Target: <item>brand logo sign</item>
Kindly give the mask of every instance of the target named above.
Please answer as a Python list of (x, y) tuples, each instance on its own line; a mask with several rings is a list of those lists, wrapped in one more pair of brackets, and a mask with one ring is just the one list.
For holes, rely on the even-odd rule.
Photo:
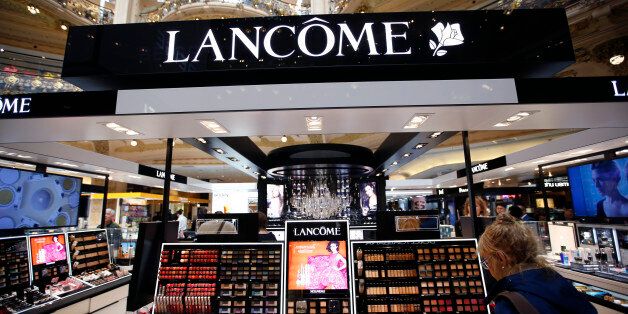
[(489, 169), (488, 164), (489, 163), (483, 163), (472, 167), (471, 169), (473, 174), (484, 171), (487, 171)]
[[(475, 174), (495, 169), (506, 166), (506, 160), (505, 156), (503, 156), (472, 166), (471, 169), (472, 174)], [(457, 171), (457, 178), (466, 177), (466, 169), (462, 169)]]
[[(314, 58), (327, 57), (343, 57), (348, 53), (355, 53), (362, 51), (369, 56), (379, 56), (412, 55), (415, 50), (408, 46), (408, 33), (414, 20), (375, 22), (364, 22), (356, 28), (345, 23), (332, 23), (316, 16), (298, 25), (282, 24), (271, 26), (254, 26), (243, 29), (239, 27), (230, 27), (226, 37), (223, 28), (209, 28), (203, 38), (199, 38), (197, 47), (180, 47), (177, 43), (177, 38), (187, 35), (180, 30), (167, 30), (167, 50), (166, 59), (161, 63), (197, 63), (202, 62), (204, 54), (209, 54), (206, 60), (215, 62), (234, 61), (251, 61), (250, 56), (259, 62), (266, 58), (281, 59), (288, 58), (296, 54)], [(418, 41), (433, 50), (432, 57), (443, 57), (448, 52), (442, 48), (464, 44), (464, 40), (459, 23), (452, 24), (439, 22), (431, 29), (438, 40)], [(288, 42), (277, 39), (285, 39), (285, 33), (291, 38)], [(223, 41), (219, 40), (219, 33), (223, 35)], [(360, 50), (361, 46), (368, 48)]]
[(342, 235), (340, 227), (330, 227), (320, 226), (322, 227), (300, 228), (297, 227), (293, 229), (294, 236), (338, 236)]
[(562, 177), (558, 177), (546, 178), (544, 180), (544, 186), (552, 188), (557, 187), (570, 187), (568, 177), (564, 176), (560, 176)]
[[(165, 179), (166, 176), (165, 171), (160, 170), (156, 169), (155, 170), (155, 177), (163, 179)], [(170, 176), (170, 180), (175, 181), (176, 177), (176, 175), (171, 173)]]
[(467, 193), (469, 191), (468, 188), (458, 188), (458, 192), (461, 193)]
[(617, 97), (627, 97), (627, 89), (619, 87), (617, 81), (612, 79), (611, 84), (613, 88), (614, 96)]
[(9, 114), (25, 114), (30, 113), (31, 108), (30, 108), (32, 97), (0, 97), (0, 115)]
[[(165, 171), (158, 169), (142, 165), (139, 165), (138, 170), (138, 174), (139, 174), (152, 177), (161, 179), (165, 179), (166, 175)], [(171, 173), (170, 176), (170, 180), (176, 182), (180, 183), (187, 184), (187, 177)]]

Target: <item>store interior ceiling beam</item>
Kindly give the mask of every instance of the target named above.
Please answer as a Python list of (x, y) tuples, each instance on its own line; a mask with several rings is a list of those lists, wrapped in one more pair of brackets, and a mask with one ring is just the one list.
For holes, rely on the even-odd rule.
[[(377, 172), (381, 172), (387, 168), (386, 174), (389, 174), (428, 151), (436, 147), (441, 143), (457, 133), (458, 132), (421, 132), (419, 133), (392, 133), (387, 137), (374, 154), (374, 168)], [(434, 136), (437, 133), (439, 134)]]
[(211, 137), (205, 137), (203, 138), (179, 138), (184, 142), (195, 147), (208, 154), (214, 157), (228, 165), (243, 172), (252, 177), (256, 178), (266, 173), (265, 164), (265, 154), (247, 137), (231, 137), (227, 138)]

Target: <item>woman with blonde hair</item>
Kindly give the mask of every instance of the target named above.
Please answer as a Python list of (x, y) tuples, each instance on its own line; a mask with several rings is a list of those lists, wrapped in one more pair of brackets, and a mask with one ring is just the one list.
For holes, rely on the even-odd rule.
[(577, 291), (572, 284), (550, 268), (542, 257), (538, 239), (527, 227), (505, 212), (498, 216), (493, 224), (487, 227), (479, 241), (479, 249), (482, 265), (498, 281), (487, 297), (487, 302), (494, 302), (495, 314), (514, 313), (587, 313), (597, 313), (594, 307), (586, 300), (584, 295)]
[[(477, 217), (487, 217), (489, 216), (488, 205), (486, 201), (482, 198), (479, 196), (475, 196), (476, 211)], [(470, 201), (468, 197), (467, 198), (464, 204), (464, 216), (470, 216), (471, 214), (470, 205)]]

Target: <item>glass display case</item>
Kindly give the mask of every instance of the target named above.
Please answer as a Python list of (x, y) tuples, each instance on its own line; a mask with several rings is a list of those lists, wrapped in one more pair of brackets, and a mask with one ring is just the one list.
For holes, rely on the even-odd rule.
[(107, 230), (110, 252), (113, 262), (120, 266), (132, 266), (135, 255), (138, 235), (138, 228), (134, 227), (135, 228), (108, 228)]

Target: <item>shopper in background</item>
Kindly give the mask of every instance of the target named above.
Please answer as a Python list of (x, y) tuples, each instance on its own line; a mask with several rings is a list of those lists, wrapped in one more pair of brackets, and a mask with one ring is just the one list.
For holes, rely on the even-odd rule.
[(525, 213), (521, 205), (515, 204), (514, 205), (510, 206), (508, 210), (508, 213), (513, 217), (518, 220), (526, 221), (530, 221), (534, 219)]
[(268, 231), (267, 228), (267, 217), (264, 213), (260, 212), (257, 213), (258, 217), (259, 230), (258, 233), (258, 241), (261, 242), (276, 242), (277, 240), (274, 234)]
[(121, 228), (120, 225), (115, 222), (115, 217), (116, 213), (115, 210), (111, 209), (112, 208), (107, 208), (105, 212), (105, 228), (109, 228), (107, 229), (114, 228)]
[(507, 213), (507, 210), (504, 203), (502, 202), (496, 202), (495, 213), (496, 211), (496, 216), (505, 213)]
[(573, 210), (568, 208), (564, 210), (564, 218), (566, 221), (570, 221), (574, 220), (574, 217)]
[(183, 238), (185, 237), (184, 233), (187, 229), (188, 218), (183, 215), (183, 210), (181, 210), (181, 209), (176, 212), (177, 217), (177, 221), (179, 222), (178, 232), (178, 236), (179, 238)]
[(482, 258), (482, 266), (487, 269), (498, 282), (490, 292), (487, 298), (487, 302), (494, 302), (494, 312), (498, 314), (519, 313), (597, 313), (594, 307), (586, 300), (584, 295), (577, 291), (571, 283), (552, 270), (542, 257), (538, 238), (526, 227), (509, 214), (502, 214), (497, 217), (495, 222), (486, 228), (479, 241), (479, 252)]
[[(477, 217), (488, 217), (489, 215), (488, 207), (487, 203), (483, 198), (479, 196), (475, 196), (476, 211)], [(468, 196), (464, 204), (464, 216), (469, 216), (471, 215), (470, 202)]]

